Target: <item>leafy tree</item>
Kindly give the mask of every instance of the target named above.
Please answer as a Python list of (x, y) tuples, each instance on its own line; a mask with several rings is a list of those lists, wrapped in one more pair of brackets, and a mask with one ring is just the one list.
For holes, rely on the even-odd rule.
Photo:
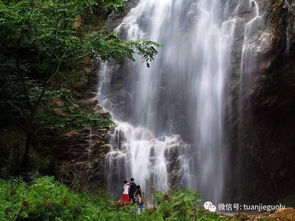
[(97, 128), (106, 128), (114, 124), (109, 117), (105, 116), (97, 116), (96, 114), (85, 111), (80, 109), (79, 107), (74, 101), (69, 90), (47, 90), (42, 103), (44, 103), (43, 110), (38, 112), (35, 116), (35, 121), (41, 126), (48, 126), (53, 127), (61, 132), (65, 132), (71, 130), (80, 130), (84, 128), (90, 127)]
[(113, 32), (101, 31), (97, 30), (90, 33), (80, 34), (80, 28), (86, 15), (93, 12), (94, 9), (102, 13), (112, 10), (119, 10), (123, 7), (125, 0), (101, 0), (99, 1), (93, 0), (1, 0), (0, 2), (0, 78), (1, 91), (0, 96), (0, 127), (4, 128), (11, 124), (18, 125), (26, 134), (26, 142), (24, 150), (23, 163), (23, 168), (26, 169), (27, 165), (31, 140), (35, 133), (35, 126), (37, 113), (43, 108), (45, 99), (48, 94), (48, 89), (53, 90), (53, 83), (60, 72), (69, 73), (74, 63), (81, 61), (87, 57), (94, 59), (106, 61), (114, 59), (121, 60), (128, 58), (134, 60), (134, 54), (139, 53), (147, 64), (152, 61), (157, 52), (158, 43), (143, 40), (124, 42)]

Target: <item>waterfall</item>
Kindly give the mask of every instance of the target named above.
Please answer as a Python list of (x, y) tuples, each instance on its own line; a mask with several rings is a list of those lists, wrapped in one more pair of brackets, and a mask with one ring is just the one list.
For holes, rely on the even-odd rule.
[(286, 24), (286, 39), (285, 54), (286, 56), (289, 55), (291, 44), (292, 28), (292, 21), (291, 17), (292, 13), (291, 6), (288, 0), (284, 0), (284, 6), (287, 10), (286, 21), (287, 19)]
[(244, 29), (242, 48), (240, 64), (239, 88), (238, 103), (238, 107), (239, 113), (238, 113), (240, 120), (239, 131), (239, 135), (242, 136), (244, 132), (243, 131), (243, 124), (245, 123), (244, 118), (244, 112), (249, 111), (251, 108), (249, 100), (249, 94), (253, 91), (250, 89), (254, 87), (254, 80), (252, 74), (257, 68), (257, 47), (256, 43), (259, 35), (259, 32), (263, 26), (263, 20), (260, 14), (259, 6), (256, 0), (250, 0), (244, 1), (239, 3), (238, 7), (242, 7), (242, 3), (247, 5), (243, 7), (247, 7), (249, 14), (248, 22), (246, 22)]
[(135, 177), (137, 182), (145, 192), (149, 193), (150, 191), (157, 190), (166, 191), (169, 187), (169, 177), (168, 172), (173, 172), (173, 166), (169, 166), (169, 158), (173, 158), (173, 163), (179, 162), (178, 172), (180, 169), (182, 173), (182, 182), (190, 183), (184, 179), (188, 179), (189, 172), (188, 170), (189, 166), (187, 160), (190, 158), (186, 150), (190, 147), (182, 141), (179, 136), (166, 136), (155, 138), (151, 131), (141, 127), (135, 127), (125, 122), (119, 122), (118, 126), (115, 130), (111, 142), (111, 150), (106, 158), (106, 168), (108, 172), (109, 191), (117, 190), (120, 194), (122, 180), (126, 179), (126, 177)]
[(193, 130), (195, 135), (194, 146), (196, 149), (196, 167), (197, 181), (196, 186), (205, 198), (216, 202), (222, 198), (224, 183), (226, 156), (224, 146), (224, 116), (226, 100), (227, 88), (228, 88), (227, 79), (230, 68), (231, 48), (234, 32), (234, 21), (218, 9), (222, 9), (222, 1), (216, 1), (210, 2), (206, 1), (199, 2), (200, 12), (200, 16), (195, 25), (195, 33), (191, 36), (194, 37), (192, 44), (196, 47), (192, 58), (196, 59), (191, 62), (202, 62), (198, 65), (191, 69), (192, 79), (190, 87), (192, 89), (191, 100), (195, 105), (191, 107), (195, 114), (191, 116), (194, 122), (194, 126)]
[(93, 158), (93, 148), (95, 144), (93, 138), (93, 133), (91, 128), (90, 130), (88, 142), (88, 146), (87, 150), (88, 148), (87, 153), (88, 151), (87, 156), (87, 160), (91, 165)]
[[(142, 186), (145, 191), (158, 190), (166, 190), (170, 188), (183, 186), (191, 189), (200, 191), (202, 199), (218, 202), (223, 198), (226, 181), (228, 163), (225, 135), (225, 118), (228, 113), (228, 105), (231, 100), (229, 90), (230, 84), (229, 79), (232, 69), (232, 47), (234, 40), (237, 21), (237, 12), (241, 4), (230, 0), (141, 0), (128, 14), (116, 30), (125, 40), (148, 39), (157, 42), (162, 45), (154, 62), (149, 69), (138, 58), (136, 62), (124, 62), (124, 64), (108, 63), (102, 64), (99, 75), (100, 81), (98, 92), (99, 101), (111, 114), (118, 126), (114, 130), (111, 140), (111, 150), (106, 158), (106, 172), (108, 177), (109, 191), (120, 195), (121, 186), (124, 179), (134, 177), (136, 182)], [(241, 65), (242, 75), (247, 72), (246, 68), (251, 60), (251, 33), (260, 19), (258, 6), (256, 1), (250, 0), (248, 6), (251, 14), (245, 27), (245, 34), (241, 58)]]
[(249, 0), (249, 9), (251, 13), (250, 17), (250, 21), (246, 23), (245, 28), (244, 36), (244, 40), (242, 50), (241, 66), (240, 77), (241, 81), (240, 85), (241, 91), (241, 96), (244, 91), (245, 87), (248, 87), (251, 83), (251, 74), (255, 70), (257, 66), (256, 61), (254, 54), (256, 51), (255, 45), (253, 43), (256, 39), (253, 37), (255, 33), (255, 32), (259, 31), (259, 29), (262, 25), (262, 18), (260, 15), (258, 3), (254, 0)]

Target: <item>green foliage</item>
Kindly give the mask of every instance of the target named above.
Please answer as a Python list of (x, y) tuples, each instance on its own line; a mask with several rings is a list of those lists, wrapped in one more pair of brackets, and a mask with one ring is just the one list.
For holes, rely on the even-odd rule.
[(125, 0), (77, 0), (71, 1), (49, 0), (23, 0), (19, 1), (3, 0), (0, 3), (0, 70), (1, 74), (0, 79), (1, 90), (0, 99), (0, 108), (1, 124), (10, 123), (16, 118), (20, 117), (23, 121), (22, 124), (26, 126), (26, 121), (31, 121), (32, 116), (35, 114), (46, 91), (55, 82), (53, 81), (61, 72), (70, 74), (74, 71), (75, 64), (85, 58), (84, 57), (105, 60), (122, 60), (126, 58), (134, 59), (134, 54), (138, 53), (147, 64), (152, 60), (157, 52), (156, 47), (160, 46), (154, 42), (141, 40), (137, 41), (123, 42), (115, 33), (98, 30), (87, 33), (81, 34), (80, 29), (84, 24), (83, 18), (88, 14), (92, 14), (95, 8), (98, 13), (104, 10), (117, 9), (122, 8)]
[(110, 120), (111, 119), (95, 115), (95, 114), (84, 111), (78, 110), (79, 109), (74, 109), (71, 114), (66, 114), (63, 116), (55, 115), (54, 113), (48, 112), (43, 112), (39, 113), (36, 117), (36, 121), (41, 125), (46, 126), (50, 126), (60, 130), (64, 132), (66, 131), (73, 130), (80, 130), (84, 128), (90, 127), (97, 128), (105, 128), (115, 124)]
[(128, 0), (115, 0), (111, 1), (107, 0), (101, 0), (100, 3), (103, 8), (107, 9), (111, 9), (118, 10), (123, 8), (124, 7), (124, 3)]
[(212, 213), (206, 212), (202, 210), (198, 210), (197, 213), (197, 218), (198, 216), (197, 220), (200, 221), (225, 221), (223, 220), (230, 221), (239, 221), (239, 219), (237, 218), (221, 217), (217, 214), (216, 213)]
[(295, 208), (295, 193), (291, 193), (293, 194), (290, 194), (282, 199), (281, 198), (278, 202), (278, 204), (282, 203), (280, 204), (287, 206), (285, 207), (290, 207)]
[(167, 193), (158, 192), (154, 193), (154, 200), (157, 204), (157, 208), (156, 212), (153, 212), (154, 215), (157, 214), (157, 220), (178, 221), (187, 221), (191, 220), (202, 221), (220, 221), (224, 220), (231, 221), (238, 221), (238, 219), (223, 216), (219, 216), (217, 213), (213, 213), (203, 210), (202, 206), (199, 204), (201, 201), (198, 194), (193, 192), (189, 190), (172, 190)]
[[(124, 0), (119, 0), (113, 1), (105, 0), (97, 2), (93, 0), (79, 0), (71, 1), (49, 0), (38, 1), (36, 0), (24, 0), (20, 1), (0, 1), (0, 18), (1, 54), (5, 55), (7, 68), (12, 68), (16, 61), (12, 58), (20, 57), (24, 59), (23, 64), (27, 69), (34, 68), (41, 70), (43, 69), (47, 70), (50, 64), (43, 63), (46, 56), (56, 62), (61, 60), (66, 61), (70, 59), (76, 59), (81, 56), (90, 55), (106, 60), (111, 58), (120, 59), (127, 57), (131, 58), (133, 52), (132, 47), (136, 48), (138, 53), (144, 56), (152, 59), (156, 52), (155, 47), (157, 44), (150, 41), (142, 41), (122, 42), (114, 33), (102, 32), (94, 32), (80, 39), (77, 35), (77, 29), (79, 26), (75, 28), (78, 16), (83, 16), (85, 10), (89, 10), (96, 5), (100, 5), (104, 8), (115, 8), (122, 7)], [(33, 56), (34, 54), (38, 56), (38, 62), (30, 62), (23, 57), (21, 53)], [(149, 47), (153, 47), (150, 51)]]
[(135, 215), (135, 205), (129, 205), (127, 206), (118, 202), (111, 201), (109, 197), (104, 194), (80, 194), (71, 190), (65, 186), (57, 182), (51, 177), (37, 178), (30, 186), (19, 179), (7, 181), (0, 180), (0, 220), (65, 220), (69, 221), (73, 220), (106, 221), (118, 220), (125, 221), (131, 220), (138, 221), (155, 221), (170, 220), (185, 221), (196, 220), (200, 221), (231, 220), (228, 218), (220, 218), (216, 213), (206, 213), (198, 208), (197, 204), (200, 201), (197, 194), (189, 191), (172, 191), (168, 193), (156, 193), (155, 198), (158, 206), (154, 209), (148, 209), (140, 215)]
[(43, 109), (37, 113), (34, 119), (37, 125), (41, 126), (52, 127), (58, 129), (62, 132), (65, 132), (71, 130), (80, 130), (84, 128), (105, 128), (115, 125), (108, 116), (101, 116), (91, 112), (81, 109), (74, 101), (69, 90), (53, 90), (55, 91), (48, 90), (45, 94), (43, 100)]
[[(80, 64), (88, 64), (92, 61), (97, 60), (109, 61), (114, 59), (122, 61), (126, 58), (133, 59), (136, 52), (148, 66), (150, 61), (154, 59), (158, 46), (155, 42), (141, 40), (137, 41), (123, 42), (115, 33), (100, 30), (96, 23), (90, 20), (98, 17), (101, 21), (112, 10), (119, 10), (123, 8), (125, 0), (73, 0), (69, 1), (53, 0), (0, 0), (0, 81), (0, 132), (10, 127), (19, 127), (27, 138), (22, 147), (23, 153), (21, 170), (26, 170), (30, 155), (31, 142), (39, 131), (44, 126), (63, 131), (74, 129), (78, 130), (87, 127), (109, 127), (112, 123), (108, 117), (99, 117), (79, 108), (65, 92), (65, 88), (71, 88), (64, 79), (73, 79), (76, 72), (83, 72), (83, 67), (79, 67)], [(54, 107), (52, 100), (62, 101), (62, 107)], [(82, 26), (88, 25), (87, 30)]]
[(196, 194), (190, 191), (186, 190), (181, 191), (179, 190), (173, 190), (175, 191), (171, 191), (168, 193), (163, 195), (163, 193), (155, 193), (155, 200), (158, 205), (159, 210), (160, 212), (166, 220), (173, 220), (178, 221), (185, 220), (189, 220), (195, 216), (196, 216), (196, 212), (197, 210), (196, 208), (198, 203), (200, 202), (198, 194)]
[(51, 177), (43, 177), (45, 178), (36, 179), (30, 186), (18, 180), (13, 180), (9, 182), (3, 181), (0, 182), (0, 214), (1, 220), (99, 220), (100, 208), (111, 208), (112, 206), (111, 201), (104, 199), (98, 199), (92, 196), (79, 194), (72, 192), (65, 186), (58, 183)]
[(124, 58), (128, 58), (134, 60), (134, 54), (138, 54), (142, 55), (142, 59), (146, 62), (149, 68), (149, 62), (152, 61), (157, 53), (156, 47), (161, 46), (157, 43), (150, 41), (139, 40), (135, 41), (123, 42), (117, 37), (116, 33), (104, 32), (93, 32), (89, 37), (86, 42), (86, 47), (88, 47), (87, 51), (93, 50), (93, 48), (98, 46), (98, 50), (95, 53), (96, 56), (100, 56), (101, 60), (112, 60), (110, 59), (123, 60)]

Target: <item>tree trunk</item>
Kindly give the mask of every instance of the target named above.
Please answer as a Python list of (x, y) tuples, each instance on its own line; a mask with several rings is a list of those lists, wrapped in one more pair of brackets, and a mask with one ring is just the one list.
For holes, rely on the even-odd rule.
[(27, 171), (28, 167), (28, 163), (30, 148), (32, 138), (32, 134), (28, 132), (27, 131), (26, 139), (25, 148), (22, 162), (22, 166), (21, 170), (25, 172)]

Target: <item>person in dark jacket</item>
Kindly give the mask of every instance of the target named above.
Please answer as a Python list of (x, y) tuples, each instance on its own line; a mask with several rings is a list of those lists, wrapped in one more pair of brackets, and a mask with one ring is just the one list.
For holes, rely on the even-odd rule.
[(129, 198), (131, 202), (135, 203), (135, 199), (134, 195), (137, 189), (136, 188), (137, 186), (135, 182), (134, 183), (134, 178), (131, 178), (130, 181), (129, 186), (130, 184), (129, 194)]
[(135, 195), (134, 193), (135, 199), (135, 201), (137, 205), (136, 212), (138, 214), (139, 214), (145, 210), (146, 199), (145, 196), (144, 192), (141, 191), (140, 185), (137, 185)]

